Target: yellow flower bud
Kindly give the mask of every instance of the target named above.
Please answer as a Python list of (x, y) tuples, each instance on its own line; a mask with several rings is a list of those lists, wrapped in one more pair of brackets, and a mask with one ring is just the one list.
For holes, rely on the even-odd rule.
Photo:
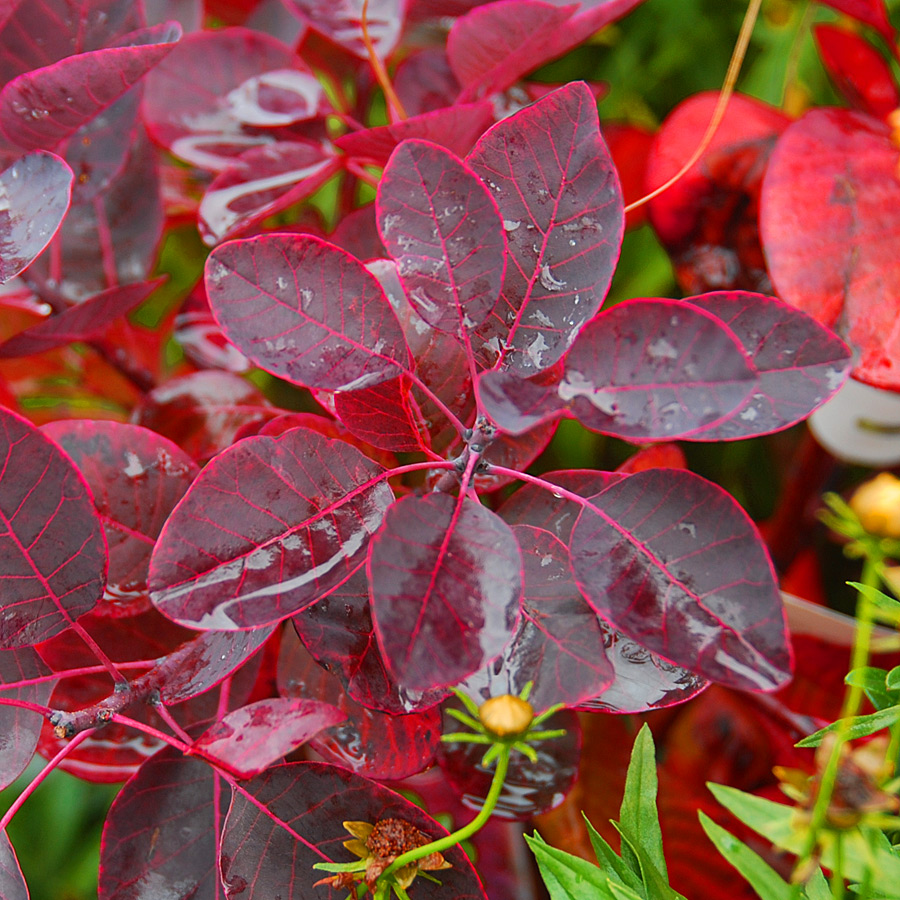
[(900, 538), (900, 480), (891, 474), (884, 472), (860, 486), (851, 497), (849, 505), (856, 514), (865, 530), (874, 536), (890, 538)]
[(520, 734), (527, 730), (534, 718), (534, 712), (532, 706), (526, 701), (513, 695), (507, 694), (491, 698), (483, 703), (479, 708), (479, 719), (486, 729), (498, 737), (504, 738)]

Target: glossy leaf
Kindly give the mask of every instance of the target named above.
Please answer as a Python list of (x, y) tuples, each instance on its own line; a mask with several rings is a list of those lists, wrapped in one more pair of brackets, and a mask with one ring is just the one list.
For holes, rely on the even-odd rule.
[(0, 571), (0, 648), (9, 649), (28, 646), (62, 632), (74, 619), (93, 608), (102, 594), (107, 568), (106, 545), (88, 487), (67, 456), (24, 419), (0, 407), (0, 559), (4, 560)]
[(691, 304), (714, 315), (725, 323), (742, 344), (758, 374), (753, 392), (723, 423), (694, 436), (695, 440), (728, 440), (764, 434), (785, 428), (803, 419), (835, 392), (842, 383), (850, 364), (850, 350), (841, 340), (810, 317), (774, 298), (742, 292), (718, 292), (685, 299)]
[(128, 313), (149, 297), (161, 283), (161, 278), (153, 281), (111, 288), (22, 332), (0, 345), (0, 358), (27, 356), (39, 353), (77, 341), (88, 340), (105, 330), (112, 322)]
[(539, 381), (520, 379), (510, 372), (488, 372), (481, 376), (477, 385), (486, 412), (504, 429), (516, 434), (565, 411), (590, 429), (632, 440), (659, 440), (691, 436), (719, 423), (748, 399), (756, 383), (756, 374), (735, 334), (716, 317), (683, 301), (647, 299), (619, 303), (596, 316), (579, 336), (566, 356), (562, 378), (545, 386)]
[(254, 627), (278, 621), (304, 608), (347, 579), (361, 560), (369, 535), (377, 529), (394, 497), (378, 466), (347, 443), (327, 440), (309, 429), (294, 429), (277, 438), (255, 437), (245, 439), (217, 456), (201, 473), (164, 526), (151, 561), (150, 582), (152, 602), (168, 617), (197, 628), (227, 629)]
[[(5, 737), (0, 743), (0, 790), (5, 789), (23, 772), (34, 755), (43, 723), (43, 718), (35, 712), (12, 706), (0, 705), (0, 733)], [(31, 647), (0, 651), (0, 696), (47, 706), (54, 684), (51, 680), (16, 688), (3, 689), (3, 685), (48, 675), (50, 671)], [(6, 897), (0, 885), (0, 896)]]
[(184, 757), (167, 747), (143, 764), (116, 796), (105, 822), (100, 855), (99, 900), (157, 900), (160, 891), (177, 884), (181, 896), (207, 900), (216, 900), (222, 896), (217, 865), (218, 832), (229, 792), (206, 763)]
[(335, 390), (368, 386), (398, 375), (407, 366), (409, 355), (403, 334), (380, 285), (357, 260), (324, 240), (304, 235), (277, 234), (231, 242), (214, 250), (206, 263), (206, 283), (211, 307), (224, 333), (251, 359), (267, 371), (306, 386)]
[[(314, 763), (296, 763), (272, 768), (245, 786), (257, 803), (235, 793), (224, 827), (221, 870), (227, 899), (268, 900), (278, 895), (284, 900), (294, 900), (326, 894), (320, 887), (315, 893), (311, 886), (323, 876), (311, 866), (324, 861), (346, 862), (356, 858), (341, 845), (349, 837), (341, 826), (342, 820), (376, 822), (385, 818), (401, 818), (434, 839), (448, 833), (419, 808), (395, 792), (338, 767)], [(440, 885), (418, 877), (413, 888), (416, 900), (440, 900), (449, 896), (457, 900), (487, 900), (476, 873), (458, 845), (444, 854), (453, 867), (439, 872)], [(262, 812), (255, 803), (263, 804), (276, 821)]]
[[(900, 276), (900, 260), (891, 249), (900, 230), (900, 188), (896, 175), (896, 151), (887, 125), (861, 113), (838, 109), (814, 109), (784, 132), (773, 153), (764, 180), (759, 226), (772, 278), (780, 296), (829, 327), (835, 327), (860, 354), (854, 369), (855, 377), (872, 385), (893, 389), (900, 387), (900, 337), (896, 332)], [(818, 161), (814, 168), (804, 165), (812, 157)]]
[(55, 155), (44, 152), (35, 152), (21, 158), (0, 174), (0, 193), (6, 213), (0, 226), (0, 283), (7, 282), (28, 266), (42, 251), (54, 236), (68, 210), (73, 179), (73, 174), (65, 162)]
[(478, 334), (490, 359), (521, 374), (533, 374), (557, 363), (584, 323), (597, 312), (607, 292), (618, 255), (624, 226), (622, 197), (615, 170), (599, 130), (595, 100), (586, 85), (575, 82), (549, 94), (536, 103), (496, 124), (481, 139), (466, 160), (490, 189), (504, 219), (509, 255), (500, 302)]
[(596, 611), (620, 631), (665, 658), (707, 678), (742, 689), (773, 690), (789, 678), (791, 662), (782, 604), (769, 558), (749, 518), (723, 490), (691, 473), (678, 470), (652, 470), (625, 477), (591, 499), (573, 530), (570, 546), (574, 573), (580, 589)]
[(485, 507), (472, 500), (434, 492), (424, 497), (407, 496), (392, 506), (372, 543), (368, 564), (373, 618), (380, 647), (390, 670), (404, 687), (421, 690), (453, 684), (500, 655), (518, 618), (522, 589), (521, 552), (509, 527)]
[(537, 713), (558, 702), (572, 707), (603, 692), (613, 679), (613, 671), (604, 651), (604, 634), (596, 614), (580, 594), (571, 574), (567, 547), (549, 532), (528, 525), (518, 525), (512, 529), (522, 551), (524, 568), (524, 587), (521, 618), (515, 634), (498, 659), (465, 680), (460, 687), (478, 702), (500, 694), (519, 694), (528, 682), (534, 682), (528, 700)]
[[(361, 19), (364, 5), (363, 0), (284, 0), (286, 6), (318, 32), (363, 60), (368, 59), (368, 52), (362, 38)], [(367, 29), (376, 53), (381, 59), (389, 56), (399, 40), (408, 0), (372, 0), (367, 4), (366, 13)]]
[(321, 730), (336, 724), (345, 718), (345, 714), (333, 706), (313, 700), (272, 698), (252, 703), (230, 713), (217, 722), (192, 744), (192, 750), (215, 759), (217, 763), (240, 778), (254, 777), (305, 742)]
[(10, 139), (25, 149), (51, 149), (118, 99), (169, 52), (182, 35), (178, 23), (165, 23), (130, 34), (118, 45), (67, 57), (50, 66), (25, 73), (9, 82), (0, 92), (0, 127)]
[(409, 379), (404, 375), (371, 387), (353, 391), (342, 391), (335, 394), (335, 413), (353, 435), (379, 448), (399, 452), (416, 452), (428, 447), (430, 443), (421, 412), (411, 393)]
[(5, 831), (0, 833), (0, 894), (6, 900), (28, 900), (29, 892), (20, 868), (13, 848), (9, 841)]
[(325, 112), (328, 107), (323, 87), (312, 73), (286, 68), (262, 73), (248, 79), (227, 95), (228, 108), (235, 119), (243, 125), (259, 127), (274, 127), (288, 125), (307, 120)]
[(497, 303), (505, 269), (505, 239), (498, 207), (481, 181), (461, 160), (435, 144), (412, 140), (401, 143), (391, 156), (378, 188), (377, 213), (381, 239), (395, 261), (405, 292), (418, 314), (436, 330), (460, 335), (481, 325)]

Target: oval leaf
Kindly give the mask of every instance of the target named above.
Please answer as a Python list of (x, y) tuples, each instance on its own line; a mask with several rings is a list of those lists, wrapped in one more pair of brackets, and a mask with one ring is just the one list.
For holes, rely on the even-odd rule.
[(326, 241), (307, 235), (277, 234), (230, 242), (214, 250), (206, 263), (206, 284), (211, 308), (223, 332), (251, 359), (267, 371), (308, 387), (336, 390), (368, 386), (398, 375), (408, 366), (409, 352), (397, 319), (377, 280), (353, 257)]
[(572, 567), (581, 592), (610, 625), (667, 659), (709, 679), (742, 689), (773, 690), (789, 679), (791, 664), (783, 607), (770, 560), (752, 522), (732, 498), (720, 488), (687, 471), (655, 469), (625, 477), (591, 499), (574, 528), (571, 539)]
[(64, 630), (79, 616), (93, 608), (103, 593), (107, 566), (106, 542), (88, 487), (67, 456), (28, 421), (0, 407), (0, 598), (0, 649), (24, 647), (49, 638)]
[(20, 868), (13, 848), (4, 830), (0, 834), (0, 895), (6, 900), (29, 900), (28, 889)]
[(511, 529), (501, 519), (477, 501), (436, 492), (423, 497), (408, 496), (392, 506), (372, 544), (368, 565), (372, 599), (372, 614), (380, 647), (390, 670), (404, 687), (421, 690), (455, 684), (500, 654), (508, 641), (518, 616), (522, 587), (522, 556)]
[(385, 246), (396, 261), (398, 273), (409, 300), (423, 319), (438, 330), (460, 335), (482, 324), (497, 303), (505, 269), (505, 238), (497, 205), (479, 178), (460, 159), (433, 143), (409, 140), (399, 145), (389, 160), (378, 189), (377, 208), (379, 230)]
[(196, 628), (213, 629), (247, 628), (275, 622), (302, 609), (347, 579), (361, 561), (369, 535), (377, 529), (394, 495), (381, 475), (384, 470), (346, 442), (329, 440), (308, 429), (296, 428), (277, 438), (250, 436), (220, 454), (204, 469), (166, 523), (153, 554), (150, 571), (151, 598), (167, 617)]

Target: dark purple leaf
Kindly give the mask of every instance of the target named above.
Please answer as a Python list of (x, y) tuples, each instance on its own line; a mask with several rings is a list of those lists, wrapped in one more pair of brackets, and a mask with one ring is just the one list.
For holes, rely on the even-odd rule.
[(479, 333), (485, 355), (522, 374), (533, 374), (557, 363), (584, 323), (595, 315), (606, 295), (618, 257), (624, 226), (623, 202), (615, 168), (599, 130), (595, 100), (585, 83), (572, 83), (548, 95), (531, 106), (499, 122), (484, 135), (468, 157), (468, 163), (489, 188), (504, 220), (509, 253), (501, 300)]
[[(494, 815), (502, 819), (524, 820), (560, 805), (577, 779), (581, 747), (581, 728), (576, 714), (569, 710), (560, 710), (546, 721), (545, 728), (566, 730), (565, 736), (532, 744), (538, 756), (538, 763), (532, 763), (522, 754), (513, 752), (509, 769)], [(463, 805), (480, 811), (488, 793), (494, 770), (482, 767), (480, 762), (485, 746), (470, 743), (442, 742), (439, 757), (440, 768), (460, 794)], [(447, 716), (445, 731), (457, 730), (458, 724)]]
[(231, 242), (214, 250), (206, 263), (206, 283), (211, 307), (224, 333), (251, 359), (267, 371), (302, 385), (333, 390), (369, 386), (400, 374), (408, 365), (409, 353), (401, 328), (378, 282), (355, 258), (321, 239), (305, 235), (275, 234)]
[(102, 604), (110, 613), (131, 614), (149, 607), (147, 580), (150, 555), (163, 524), (198, 472), (196, 464), (171, 441), (145, 428), (108, 421), (60, 420), (43, 426), (43, 432), (63, 448), (79, 469), (91, 490), (106, 537), (109, 554), (109, 570)]
[(201, 473), (165, 524), (151, 559), (150, 584), (153, 603), (167, 616), (186, 625), (207, 629), (247, 628), (271, 623), (295, 613), (343, 582), (361, 561), (369, 536), (378, 528), (394, 497), (380, 467), (346, 442), (328, 440), (308, 429), (294, 429), (277, 438), (253, 437), (242, 440), (216, 457)]
[(195, 900), (218, 900), (223, 896), (217, 866), (217, 835), (230, 791), (205, 763), (183, 757), (176, 751), (166, 748), (145, 762), (116, 796), (105, 821), (100, 853), (99, 900), (157, 900), (171, 889), (177, 897)]
[(460, 85), (450, 67), (446, 52), (442, 48), (430, 47), (407, 56), (398, 66), (394, 75), (393, 86), (408, 116), (414, 116), (453, 105), (460, 91)]
[(248, 371), (252, 364), (224, 336), (215, 321), (210, 310), (204, 287), (201, 281), (190, 294), (181, 307), (175, 320), (173, 338), (179, 344), (190, 361), (202, 368), (222, 369), (234, 373), (243, 373)]
[(64, 630), (74, 619), (93, 608), (102, 594), (107, 568), (106, 544), (88, 487), (67, 456), (28, 421), (0, 407), (0, 609), (0, 649), (23, 647), (42, 641)]
[(220, 172), (206, 191), (199, 207), (199, 228), (205, 243), (213, 245), (247, 230), (269, 216), (309, 196), (340, 168), (341, 160), (321, 144), (311, 141), (282, 141), (247, 150), (229, 167)]
[(434, 492), (424, 497), (407, 496), (392, 506), (373, 541), (368, 563), (372, 602), (372, 613), (380, 647), (390, 670), (404, 687), (423, 690), (454, 684), (498, 656), (509, 639), (518, 617), (522, 586), (522, 556), (511, 530), (500, 518), (476, 501)]
[(0, 358), (9, 358), (33, 355), (77, 341), (88, 340), (102, 332), (113, 322), (138, 306), (162, 283), (164, 279), (156, 279), (150, 282), (139, 283), (108, 289), (18, 334), (0, 345)]
[(249, 425), (259, 425), (279, 414), (251, 382), (231, 373), (213, 370), (198, 372), (168, 381), (147, 393), (133, 413), (134, 422), (170, 438), (198, 462), (206, 462), (222, 450), (232, 445), (239, 430)]
[(329, 703), (346, 714), (346, 721), (323, 731), (312, 739), (309, 746), (326, 760), (365, 776), (381, 780), (400, 780), (424, 770), (433, 763), (441, 732), (441, 715), (437, 707), (408, 714), (388, 714), (362, 706), (348, 696), (337, 678), (320, 666), (292, 633), (286, 632), (283, 637), (278, 667), (279, 693), (283, 696), (315, 699)]
[(710, 684), (706, 679), (666, 660), (653, 653), (641, 644), (630, 639), (602, 622), (603, 639), (607, 657), (614, 670), (613, 683), (598, 696), (579, 704), (578, 709), (592, 712), (640, 714), (685, 702), (704, 690)]
[[(316, 897), (340, 896), (323, 888), (313, 890), (312, 885), (325, 874), (312, 868), (315, 863), (327, 861), (346, 862), (357, 859), (341, 845), (350, 837), (341, 826), (341, 821), (365, 821), (373, 823), (386, 818), (399, 818), (413, 825), (433, 840), (446, 835), (446, 831), (418, 807), (395, 792), (341, 768), (317, 763), (297, 763), (275, 767), (247, 784), (245, 789), (276, 818), (276, 822), (241, 794), (236, 792), (224, 828), (221, 867), (227, 898), (237, 900), (305, 900)], [(473, 867), (458, 845), (444, 853), (452, 867), (438, 872), (439, 884), (418, 877), (412, 889), (415, 900), (487, 900)]]
[(685, 299), (690, 303), (714, 315), (725, 323), (742, 344), (758, 373), (757, 382), (751, 394), (722, 424), (696, 435), (694, 439), (703, 441), (736, 439), (768, 433), (785, 428), (805, 418), (840, 386), (849, 367), (851, 352), (846, 344), (808, 315), (775, 298), (743, 292), (717, 292)]
[[(286, 6), (312, 28), (335, 43), (362, 59), (368, 59), (368, 51), (363, 41), (361, 26), (363, 0), (283, 0)], [(376, 53), (382, 59), (388, 57), (398, 42), (403, 25), (408, 0), (369, 0), (367, 10), (367, 29)]]
[(493, 108), (489, 100), (476, 103), (461, 104), (420, 114), (398, 122), (346, 134), (335, 140), (335, 145), (349, 155), (375, 165), (384, 166), (397, 145), (407, 139), (421, 139), (433, 142), (461, 156), (465, 155), (494, 120)]
[(0, 127), (13, 142), (26, 149), (51, 149), (118, 99), (165, 56), (169, 53), (182, 34), (177, 23), (166, 23), (135, 32), (122, 39), (121, 45), (70, 56), (49, 66), (24, 73), (11, 81), (0, 92)]
[(193, 743), (192, 750), (215, 760), (217, 764), (241, 778), (253, 778), (323, 729), (334, 725), (346, 718), (345, 714), (333, 706), (315, 700), (299, 699), (270, 698), (253, 703), (233, 711), (217, 722)]
[(329, 237), (330, 241), (363, 261), (383, 258), (386, 254), (378, 232), (375, 217), (375, 205), (373, 201), (367, 205), (352, 211), (341, 219)]
[(606, 657), (602, 629), (596, 614), (580, 594), (572, 576), (567, 547), (549, 532), (527, 525), (513, 527), (513, 532), (521, 547), (524, 567), (524, 587), (521, 618), (516, 633), (499, 658), (465, 680), (459, 687), (479, 702), (500, 694), (519, 694), (528, 682), (534, 682), (528, 700), (538, 713), (556, 703), (574, 706), (601, 693), (612, 681), (613, 669)]
[(400, 144), (392, 154), (379, 185), (376, 207), (380, 234), (386, 248), (397, 263), (397, 271), (410, 302), (422, 318), (437, 330), (460, 335), (481, 325), (496, 305), (505, 270), (505, 237), (498, 207), (482, 182), (460, 159), (437, 145), (411, 139)]
[(34, 152), (21, 158), (0, 174), (0, 192), (4, 199), (4, 209), (0, 216), (0, 284), (8, 281), (28, 266), (44, 249), (56, 233), (69, 207), (73, 178), (73, 173), (65, 162), (55, 155), (44, 152)]
[(790, 678), (791, 662), (782, 603), (769, 557), (749, 517), (724, 490), (687, 471), (655, 469), (625, 477), (594, 497), (579, 518), (571, 537), (572, 566), (580, 589), (596, 611), (616, 629), (669, 660), (707, 678), (741, 689), (773, 690)]
[(29, 900), (28, 890), (14, 851), (4, 830), (0, 834), (0, 895), (5, 900)]
[(349, 697), (363, 706), (396, 716), (429, 708), (442, 699), (445, 693), (412, 691), (398, 684), (388, 671), (377, 644), (369, 603), (368, 579), (362, 567), (347, 582), (307, 609), (292, 618), (293, 625), (305, 647), (320, 664), (340, 679)]
[(689, 436), (719, 423), (748, 399), (756, 385), (756, 373), (736, 335), (715, 316), (684, 301), (648, 299), (619, 303), (595, 317), (578, 337), (565, 359), (563, 375), (557, 384), (523, 380), (508, 372), (486, 372), (479, 380), (479, 390), (485, 410), (503, 429), (517, 434), (565, 410), (589, 429), (633, 440), (661, 440)]
[[(0, 705), (0, 733), (3, 737), (0, 741), (0, 790), (5, 789), (23, 772), (34, 755), (44, 720), (41, 715), (15, 706)], [(15, 699), (47, 706), (54, 684), (51, 680), (18, 688), (2, 689), (5, 684), (31, 679), (50, 674), (50, 670), (43, 662), (35, 650), (29, 647), (20, 649), (0, 651), (0, 697)], [(0, 894), (5, 900), (6, 896), (2, 888), (2, 874), (0, 874)]]

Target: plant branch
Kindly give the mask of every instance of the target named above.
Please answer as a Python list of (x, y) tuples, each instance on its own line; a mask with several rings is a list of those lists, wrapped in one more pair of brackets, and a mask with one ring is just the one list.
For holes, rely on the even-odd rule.
[(361, 15), (361, 28), (363, 41), (369, 56), (370, 64), (377, 80), (384, 91), (385, 97), (399, 119), (404, 120), (408, 117), (392, 85), (382, 62), (377, 54), (368, 29), (368, 12), (369, 0), (364, 0)]

